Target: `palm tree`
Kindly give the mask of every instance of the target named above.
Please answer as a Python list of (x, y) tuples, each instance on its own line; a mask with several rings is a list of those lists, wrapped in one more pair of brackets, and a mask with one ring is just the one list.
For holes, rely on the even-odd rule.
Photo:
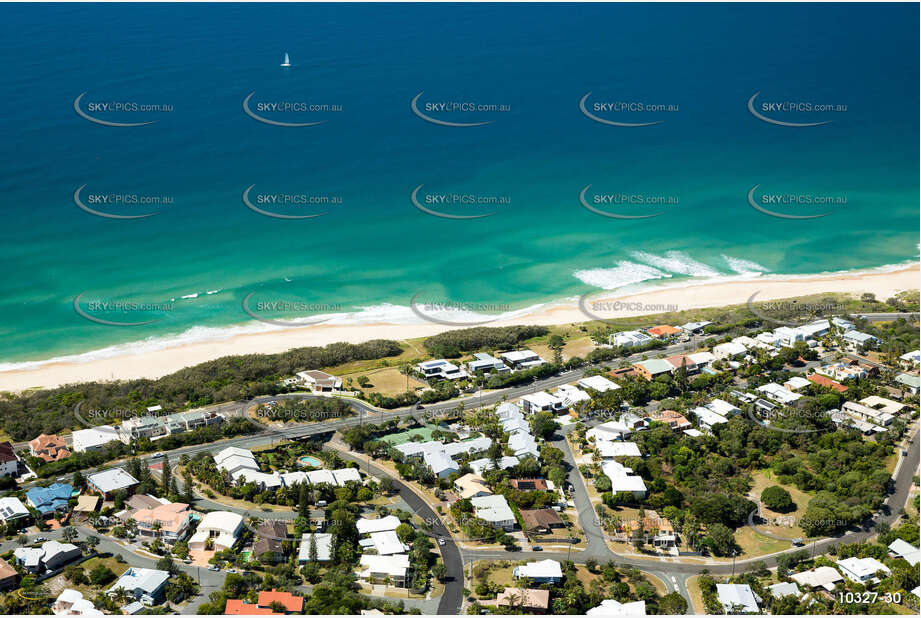
[(72, 526), (68, 526), (63, 530), (62, 535), (66, 542), (71, 543), (78, 535), (77, 530)]

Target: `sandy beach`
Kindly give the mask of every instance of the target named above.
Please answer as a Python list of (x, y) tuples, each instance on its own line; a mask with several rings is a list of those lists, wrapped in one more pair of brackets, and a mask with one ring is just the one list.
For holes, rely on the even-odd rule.
[[(189, 366), (228, 355), (281, 352), (296, 347), (324, 345), (335, 342), (358, 342), (379, 338), (399, 340), (427, 336), (455, 328), (467, 327), (427, 322), (420, 320), (419, 324), (398, 324), (376, 323), (341, 325), (316, 325), (259, 333), (236, 335), (213, 341), (184, 344), (158, 350), (76, 362), (49, 362), (25, 369), (16, 369), (0, 372), (0, 390), (13, 392), (38, 387), (52, 387), (85, 381), (159, 377)], [(757, 292), (757, 302), (830, 292), (859, 294), (869, 292), (884, 300), (898, 292), (919, 289), (919, 265), (915, 265), (888, 272), (860, 272), (796, 277), (764, 276), (742, 281), (726, 281), (683, 284), (627, 294), (601, 291), (591, 295), (590, 301), (617, 300), (624, 305), (638, 304), (655, 308), (632, 307), (622, 308), (613, 313), (593, 312), (600, 318), (622, 318), (654, 313), (743, 304)], [(510, 319), (488, 322), (489, 327), (516, 324), (555, 325), (589, 321), (589, 317), (580, 310), (578, 300), (542, 306), (527, 314)]]

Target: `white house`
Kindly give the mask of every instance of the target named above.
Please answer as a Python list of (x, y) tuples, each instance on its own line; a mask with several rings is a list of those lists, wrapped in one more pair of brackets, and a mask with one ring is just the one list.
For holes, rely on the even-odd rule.
[(712, 351), (712, 352), (716, 359), (720, 360), (725, 359), (734, 359), (744, 356), (746, 352), (746, 348), (742, 345), (737, 343), (728, 342), (715, 346)]
[(599, 375), (595, 375), (593, 376), (585, 377), (578, 381), (578, 385), (584, 388), (591, 389), (603, 393), (612, 390), (616, 390), (622, 387), (604, 377)]
[(800, 390), (813, 384), (807, 379), (800, 376), (794, 376), (787, 381), (783, 384), (784, 388), (793, 392)]
[(128, 443), (127, 437), (112, 426), (108, 425), (101, 425), (93, 428), (79, 430), (72, 432), (72, 443), (74, 452), (89, 452), (103, 449), (105, 445), (112, 441), (120, 441), (126, 444)]
[(533, 583), (537, 584), (548, 583), (558, 583), (562, 581), (562, 572), (561, 565), (557, 560), (548, 559), (543, 561), (531, 562), (514, 568), (513, 575), (516, 578), (527, 578)]
[(516, 520), (513, 512), (504, 496), (500, 495), (473, 497), (471, 501), (472, 506), (473, 504), (475, 517), (482, 519), (491, 525), (496, 528), (503, 528), (509, 530), (515, 526)]
[(480, 352), (482, 353), (473, 353), (474, 359), (467, 363), (467, 369), (469, 373), (474, 374), (482, 371), (487, 376), (494, 372), (499, 373), (506, 373), (511, 371), (509, 367), (504, 364), (501, 360), (497, 359), (489, 354)]
[(882, 410), (878, 410), (856, 402), (848, 401), (843, 404), (842, 409), (844, 412), (862, 419), (868, 421), (875, 423), (881, 426), (887, 426), (893, 423), (894, 416)]
[(917, 566), (921, 560), (921, 550), (900, 538), (892, 542), (888, 547), (891, 555), (903, 558), (912, 566)]
[(206, 514), (202, 519), (193, 535), (188, 542), (189, 548), (193, 550), (205, 550), (209, 539), (213, 539), (213, 549), (218, 550), (229, 549), (233, 547), (239, 537), (243, 524), (243, 517), (236, 513), (225, 511), (214, 511)]
[(389, 516), (373, 519), (361, 517), (356, 521), (356, 525), (359, 535), (371, 534), (376, 532), (393, 531), (401, 524), (400, 520), (394, 515), (387, 515)]
[(820, 588), (829, 591), (833, 591), (838, 581), (843, 581), (843, 578), (837, 570), (828, 566), (824, 566), (790, 575), (790, 578), (808, 590), (814, 590)]
[(457, 380), (467, 378), (468, 374), (462, 369), (450, 362), (444, 359), (435, 359), (417, 364), (416, 369), (424, 378), (429, 379), (439, 378), (449, 380)]
[(334, 392), (342, 390), (342, 381), (339, 377), (317, 370), (311, 370), (296, 373), (296, 377), (299, 383), (308, 387), (315, 392)]
[[(488, 458), (482, 458), (470, 462), (470, 466), (474, 473), (481, 475), (486, 471), (494, 469), (494, 464), (492, 460)], [(518, 465), (520, 462), (519, 458), (514, 456), (502, 456), (499, 461), (499, 466), (502, 470), (511, 468)]]
[(642, 331), (624, 331), (622, 332), (612, 333), (609, 337), (609, 344), (614, 347), (625, 347), (630, 348), (645, 345), (653, 341), (653, 337)]
[(581, 402), (590, 401), (591, 397), (587, 393), (572, 385), (562, 385), (554, 392), (554, 396), (562, 400), (564, 407), (569, 408)]
[(745, 584), (716, 584), (717, 596), (720, 603), (723, 607), (726, 614), (758, 614), (760, 611), (757, 598), (749, 585)]
[(700, 428), (708, 432), (711, 432), (713, 427), (719, 424), (728, 423), (728, 419), (725, 417), (705, 407), (697, 407), (692, 410), (693, 414), (698, 418)]
[(638, 601), (622, 603), (613, 599), (604, 599), (599, 606), (587, 610), (585, 615), (590, 616), (642, 616), (646, 615), (645, 601)]
[(836, 561), (836, 563), (844, 576), (856, 583), (878, 583), (879, 579), (875, 576), (879, 572), (883, 572), (887, 576), (892, 573), (886, 566), (874, 558), (869, 557), (865, 558), (860, 558), (852, 557)]
[(633, 442), (613, 441), (596, 441), (596, 448), (600, 456), (604, 459), (618, 457), (641, 457), (641, 453), (637, 444)]
[(82, 616), (90, 618), (100, 618), (106, 615), (101, 611), (96, 609), (92, 601), (84, 598), (82, 593), (73, 589), (65, 588), (56, 599), (51, 609), (54, 615), (65, 616)]
[(534, 367), (547, 363), (538, 354), (530, 350), (523, 350), (511, 351), (500, 354), (500, 357), (515, 370), (520, 370)]
[(874, 348), (880, 343), (878, 338), (869, 334), (854, 330), (850, 330), (844, 334), (842, 338), (848, 346), (854, 349), (861, 348)]
[(767, 383), (755, 389), (764, 394), (767, 398), (783, 405), (789, 405), (802, 398), (802, 395), (789, 391), (779, 384), (773, 383)]
[(564, 410), (565, 406), (563, 400), (556, 397), (545, 392), (542, 391), (525, 395), (520, 398), (525, 413), (530, 414), (540, 411), (558, 412)]
[(387, 581), (397, 587), (405, 587), (407, 572), (410, 566), (409, 559), (406, 554), (399, 554), (384, 556), (366, 554), (361, 556), (359, 578), (371, 582), (377, 583)]
[(713, 399), (711, 402), (705, 405), (706, 408), (722, 416), (727, 417), (733, 416), (741, 413), (741, 410), (737, 407), (722, 399)]
[(29, 518), (30, 514), (26, 506), (22, 503), (20, 499), (16, 497), (4, 497), (0, 499), (0, 518), (4, 523), (14, 521), (25, 518)]
[(311, 535), (314, 539), (317, 552), (317, 560), (320, 562), (327, 562), (331, 560), (332, 538), (332, 533), (304, 533), (301, 538), (301, 542), (298, 553), (298, 563), (304, 564), (310, 561), (310, 553)]

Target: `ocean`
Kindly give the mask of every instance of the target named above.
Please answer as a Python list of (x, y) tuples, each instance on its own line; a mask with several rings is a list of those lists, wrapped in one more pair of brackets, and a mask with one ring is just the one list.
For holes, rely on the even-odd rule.
[[(55, 358), (135, 352), (303, 321), (417, 321), (410, 299), (465, 304), (474, 313), (507, 313), (600, 289), (617, 290), (766, 274), (792, 275), (889, 267), (918, 259), (918, 6), (909, 4), (451, 5), (138, 4), (3, 5), (0, 26), (7, 107), (0, 117), (3, 293), (0, 297), (0, 370)], [(150, 123), (142, 126), (110, 126), (95, 122)], [(286, 52), (293, 66), (279, 67)]]

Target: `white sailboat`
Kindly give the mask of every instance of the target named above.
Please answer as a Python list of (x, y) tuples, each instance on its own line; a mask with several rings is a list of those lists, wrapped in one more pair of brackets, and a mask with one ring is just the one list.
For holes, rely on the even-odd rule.
[(288, 53), (286, 51), (284, 55), (284, 60), (282, 64), (279, 66), (284, 67), (290, 67), (291, 65)]

